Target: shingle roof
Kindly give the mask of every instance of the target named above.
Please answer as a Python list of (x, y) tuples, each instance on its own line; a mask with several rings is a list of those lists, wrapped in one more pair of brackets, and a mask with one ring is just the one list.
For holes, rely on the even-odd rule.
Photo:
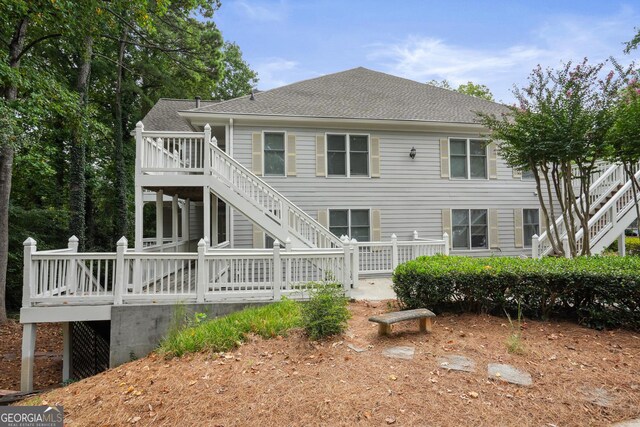
[(298, 116), (306, 117), (430, 121), (454, 123), (476, 123), (475, 111), (498, 114), (507, 110), (504, 105), (414, 81), (360, 67), (303, 81), (267, 91), (256, 93), (253, 101), (246, 96), (205, 106), (191, 111), (230, 114)]
[[(142, 120), (145, 130), (162, 131), (194, 131), (188, 120), (178, 115), (176, 112), (195, 108), (195, 100), (171, 99), (161, 98), (152, 108)], [(201, 107), (211, 105), (218, 101), (201, 101)]]

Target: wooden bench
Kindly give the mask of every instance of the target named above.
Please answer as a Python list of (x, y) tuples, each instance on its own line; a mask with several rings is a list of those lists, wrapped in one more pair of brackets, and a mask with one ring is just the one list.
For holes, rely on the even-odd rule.
[(389, 335), (391, 332), (391, 328), (392, 324), (403, 321), (414, 320), (418, 320), (419, 327), (421, 332), (432, 332), (432, 319), (436, 315), (428, 309), (415, 309), (411, 310), (387, 313), (380, 315), (370, 317), (369, 321), (378, 323), (379, 327), (378, 332), (379, 336)]

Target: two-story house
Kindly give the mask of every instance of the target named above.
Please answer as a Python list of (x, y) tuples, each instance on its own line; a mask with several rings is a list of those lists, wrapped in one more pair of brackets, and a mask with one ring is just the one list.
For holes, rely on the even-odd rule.
[[(202, 131), (208, 123), (219, 147), (337, 236), (346, 235), (361, 242), (388, 240), (393, 233), (401, 240), (410, 240), (416, 230), (421, 237), (440, 238), (445, 232), (451, 236), (451, 253), (485, 256), (492, 254), (516, 255), (531, 252), (531, 237), (540, 231), (540, 218), (534, 181), (509, 168), (499, 156), (494, 144), (488, 144), (483, 137), (487, 131), (478, 124), (476, 112), (500, 114), (507, 110), (503, 105), (440, 88), (363, 68), (356, 68), (221, 102), (161, 99), (143, 119), (144, 131)], [(212, 185), (210, 201), (200, 189), (189, 199), (191, 236), (196, 239), (206, 234), (213, 245), (227, 240), (235, 248), (271, 246), (273, 238), (284, 239), (259, 226), (250, 214), (242, 213)], [(176, 194), (184, 201), (194, 188), (176, 188), (164, 190), (164, 196)], [(157, 184), (137, 180), (137, 191), (144, 200), (143, 189), (158, 190)], [(165, 218), (164, 237), (171, 237), (169, 222)], [(150, 237), (140, 235), (143, 227), (139, 223), (137, 240)], [(175, 156), (189, 157), (183, 147)], [(163, 218), (172, 216), (168, 205)]]

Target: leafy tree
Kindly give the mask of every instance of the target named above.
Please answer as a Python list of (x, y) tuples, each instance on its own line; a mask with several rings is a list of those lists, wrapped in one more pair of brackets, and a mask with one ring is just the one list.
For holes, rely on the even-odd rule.
[(476, 84), (470, 81), (465, 84), (459, 85), (457, 89), (454, 89), (450, 82), (444, 79), (440, 81), (434, 80), (428, 81), (427, 84), (449, 90), (454, 90), (460, 93), (472, 96), (491, 101), (495, 101), (490, 90), (486, 85), (480, 84)]
[[(0, 83), (3, 87), (0, 102), (0, 322), (5, 319), (6, 283), (11, 285), (9, 301), (20, 303), (22, 240), (30, 235), (44, 239), (38, 246), (45, 248), (65, 245), (71, 228), (77, 234), (86, 233), (85, 246), (97, 250), (113, 250), (114, 241), (131, 230), (132, 179), (135, 143), (129, 132), (160, 97), (185, 97), (214, 95), (227, 68), (238, 79), (248, 79), (244, 87), (239, 80), (234, 88), (250, 87), (255, 76), (243, 61), (239, 50), (230, 49), (227, 60), (222, 48), (224, 40), (213, 22), (202, 22), (194, 16), (211, 17), (220, 5), (217, 0), (89, 0), (85, 2), (38, 0), (0, 0), (0, 41)], [(235, 67), (247, 69), (236, 74)]]
[(625, 53), (629, 53), (633, 50), (640, 46), (640, 30), (638, 30), (638, 31), (634, 37), (628, 42), (627, 43), (625, 49)]
[[(640, 207), (637, 196), (640, 191), (640, 184), (636, 178), (637, 166), (640, 161), (640, 94), (639, 71), (632, 73), (626, 71), (616, 64), (619, 72), (624, 76), (627, 86), (622, 91), (622, 95), (613, 109), (615, 119), (606, 136), (611, 148), (610, 159), (623, 165), (625, 173), (630, 180), (634, 189), (633, 193), (637, 218), (640, 218)], [(636, 226), (640, 226), (640, 221), (636, 221)]]
[[(530, 74), (528, 85), (513, 92), (520, 106), (510, 107), (510, 112), (498, 118), (492, 115), (480, 114), (480, 120), (492, 133), (490, 138), (498, 144), (502, 155), (510, 167), (533, 170), (540, 205), (547, 224), (546, 232), (555, 254), (565, 254), (561, 242), (561, 235), (566, 230), (569, 242), (569, 250), (572, 256), (590, 254), (589, 233), (584, 233), (580, 243), (575, 240), (576, 233), (580, 228), (587, 230), (591, 213), (590, 194), (591, 177), (596, 167), (597, 160), (605, 158), (609, 150), (607, 134), (615, 119), (613, 108), (617, 101), (625, 76), (615, 77), (613, 70), (603, 79), (599, 77), (606, 63), (591, 65), (586, 59), (574, 67), (570, 62), (558, 70), (537, 68)], [(558, 230), (554, 225), (558, 216), (556, 205), (564, 219), (565, 230)], [(574, 191), (574, 179), (579, 183), (578, 192)]]
[(493, 95), (490, 90), (486, 85), (480, 84), (475, 84), (470, 81), (466, 84), (462, 84), (458, 87), (457, 91), (464, 94), (476, 97), (490, 101), (494, 101)]
[(428, 80), (427, 84), (445, 89), (450, 90), (454, 90), (449, 81), (445, 79), (444, 79), (440, 81), (433, 79), (429, 81)]
[(218, 84), (213, 94), (213, 99), (220, 100), (232, 99), (238, 97), (249, 94), (258, 82), (257, 73), (251, 69), (247, 63), (243, 60), (240, 48), (237, 44), (230, 42), (226, 42), (223, 49), (224, 61), (224, 69), (223, 78)]

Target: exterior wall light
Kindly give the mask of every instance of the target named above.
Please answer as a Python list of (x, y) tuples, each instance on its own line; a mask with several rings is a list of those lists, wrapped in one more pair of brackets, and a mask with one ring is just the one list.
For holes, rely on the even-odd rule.
[(415, 147), (412, 147), (410, 151), (410, 155), (409, 153), (411, 159), (414, 159), (416, 156), (417, 151), (416, 151)]

